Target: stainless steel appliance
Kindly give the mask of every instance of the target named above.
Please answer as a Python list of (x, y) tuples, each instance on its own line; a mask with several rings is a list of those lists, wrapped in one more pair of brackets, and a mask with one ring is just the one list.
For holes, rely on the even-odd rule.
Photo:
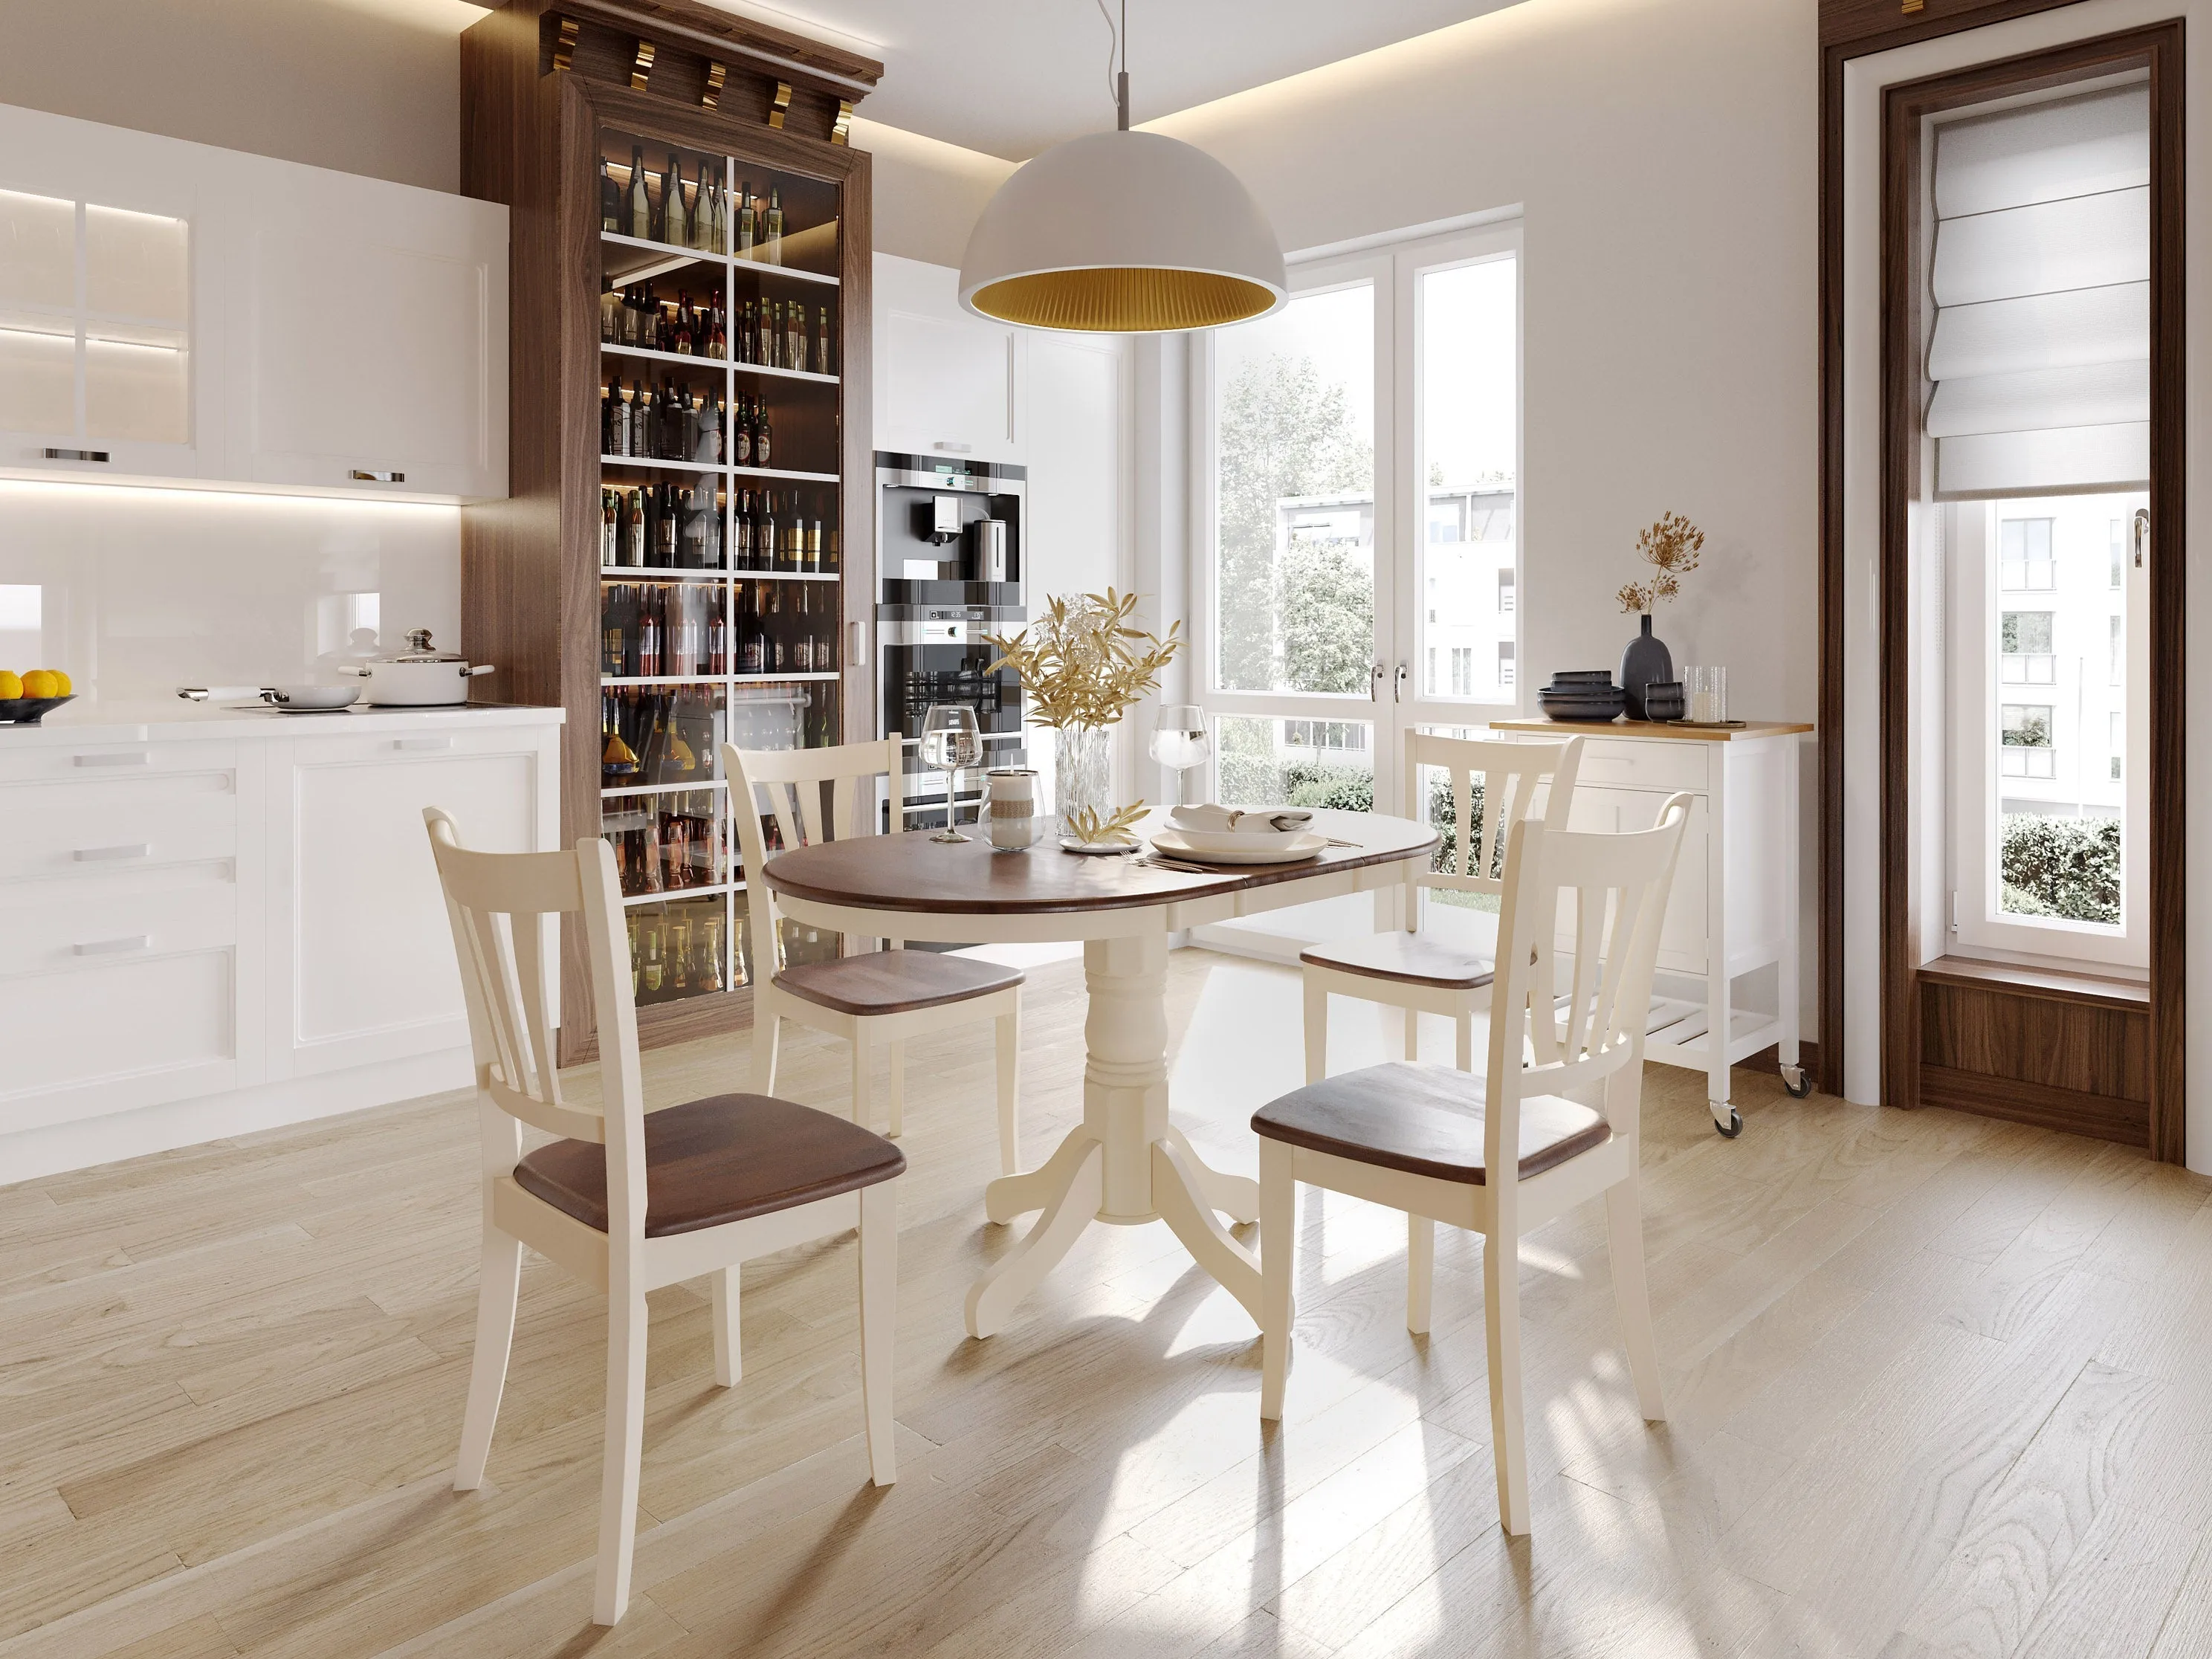
[[(908, 759), (904, 790), (908, 826), (927, 823), (945, 806), (945, 779), (922, 763), (918, 749), (923, 716), (933, 703), (961, 704), (975, 709), (985, 745), (985, 769), (1024, 763), (1022, 688), (1011, 671), (988, 672), (998, 653), (985, 636), (1018, 631), (1026, 622), (1022, 577), (1026, 486), (1024, 468), (881, 452), (877, 456), (878, 557), (883, 577), (878, 610), (878, 709), (880, 731), (905, 740)], [(981, 769), (963, 781), (960, 804), (975, 800)]]

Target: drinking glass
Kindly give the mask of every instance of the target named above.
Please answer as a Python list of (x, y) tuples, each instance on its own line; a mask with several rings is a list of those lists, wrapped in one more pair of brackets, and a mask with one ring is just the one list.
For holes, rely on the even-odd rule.
[(1695, 724), (1718, 725), (1728, 720), (1725, 666), (1691, 666), (1683, 671), (1689, 721)]
[(948, 781), (945, 829), (930, 838), (939, 842), (963, 842), (971, 839), (954, 828), (955, 798), (960, 769), (977, 764), (981, 757), (980, 729), (975, 709), (964, 705), (932, 705), (924, 714), (921, 737), (921, 756), (927, 765), (945, 771)]
[(1211, 757), (1211, 743), (1202, 709), (1190, 705), (1167, 705), (1162, 708), (1151, 746), (1152, 757), (1176, 774), (1175, 805), (1184, 805), (1185, 781), (1189, 770), (1204, 766)]

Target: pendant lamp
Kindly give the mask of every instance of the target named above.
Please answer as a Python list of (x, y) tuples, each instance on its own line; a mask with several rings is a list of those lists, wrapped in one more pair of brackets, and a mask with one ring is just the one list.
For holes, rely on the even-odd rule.
[(1088, 134), (1047, 149), (1011, 176), (986, 206), (965, 250), (958, 292), (963, 306), (977, 314), (1021, 325), (1073, 331), (1167, 332), (1218, 326), (1267, 314), (1287, 303), (1286, 276), (1281, 250), (1262, 212), (1232, 173), (1203, 151), (1164, 136), (1129, 131), (1125, 0), (1116, 131)]

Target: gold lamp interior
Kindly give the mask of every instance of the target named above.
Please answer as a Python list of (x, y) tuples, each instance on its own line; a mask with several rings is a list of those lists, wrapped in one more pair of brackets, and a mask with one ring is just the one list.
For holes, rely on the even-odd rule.
[(1275, 303), (1275, 295), (1263, 284), (1215, 272), (1144, 267), (1104, 267), (1037, 272), (1004, 279), (977, 289), (971, 301), (978, 311), (1017, 325), (1060, 330), (1110, 332), (1152, 332), (1198, 329), (1232, 324), (1265, 313)]

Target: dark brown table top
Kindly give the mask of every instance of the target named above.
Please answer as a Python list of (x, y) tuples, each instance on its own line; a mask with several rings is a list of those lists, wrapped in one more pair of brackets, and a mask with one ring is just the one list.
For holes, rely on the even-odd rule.
[[(768, 860), (763, 877), (775, 893), (830, 905), (923, 914), (1000, 915), (1067, 913), (1164, 904), (1305, 878), (1324, 872), (1426, 856), (1439, 839), (1430, 827), (1399, 817), (1352, 812), (1316, 811), (1314, 828), (1355, 847), (1327, 848), (1316, 858), (1293, 864), (1219, 867), (1217, 873), (1197, 874), (1135, 865), (1128, 857), (1092, 857), (1064, 854), (1050, 839), (1024, 853), (994, 853), (981, 836), (958, 845), (931, 842), (928, 830), (853, 838), (785, 853)], [(1164, 822), (1156, 812), (1141, 827), (1146, 830)]]

